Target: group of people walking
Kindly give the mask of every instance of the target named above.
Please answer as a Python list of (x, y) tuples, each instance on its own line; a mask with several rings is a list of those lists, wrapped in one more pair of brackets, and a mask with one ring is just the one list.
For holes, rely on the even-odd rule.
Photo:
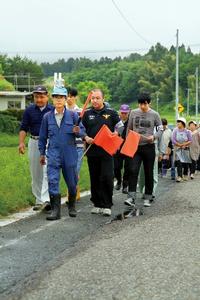
[[(138, 108), (131, 110), (128, 104), (121, 105), (119, 113), (105, 104), (103, 91), (99, 89), (93, 89), (90, 94), (90, 106), (80, 118), (81, 109), (76, 105), (77, 90), (72, 88), (68, 90), (63, 86), (55, 86), (52, 93), (53, 106), (48, 104), (48, 92), (44, 86), (37, 86), (33, 92), (34, 102), (24, 112), (19, 135), (19, 150), (20, 154), (25, 154), (25, 137), (30, 133), (28, 149), (32, 182), (32, 192), (36, 199), (34, 210), (42, 209), (48, 213), (47, 220), (56, 220), (60, 218), (61, 213), (61, 196), (59, 188), (60, 174), (61, 169), (68, 191), (68, 199), (67, 204), (70, 217), (77, 217), (75, 205), (79, 191), (78, 182), (80, 170), (85, 148), (90, 178), (92, 208), (91, 213), (110, 216), (111, 212), (114, 183), (114, 177), (118, 180), (115, 189), (119, 190), (122, 186), (122, 192), (128, 195), (124, 203), (134, 208), (137, 194), (137, 186), (139, 179), (143, 177), (143, 194), (144, 206), (149, 207), (155, 196), (156, 171), (159, 160), (161, 164), (162, 174), (164, 177), (170, 161), (172, 171), (177, 167), (177, 179), (178, 183), (183, 180), (182, 169), (185, 177), (189, 167), (191, 178), (194, 178), (196, 163), (199, 152), (196, 147), (199, 142), (199, 135), (194, 120), (189, 123), (189, 130), (185, 128), (187, 124), (183, 118), (177, 119), (177, 126), (172, 133), (167, 127), (167, 120), (161, 119), (158, 113), (151, 108), (151, 98), (149, 93), (141, 93), (138, 98)], [(111, 131), (125, 140), (130, 129), (140, 134), (140, 141), (134, 157), (129, 157), (120, 153), (120, 149), (113, 157), (101, 147), (94, 144), (94, 139), (103, 125), (107, 126)], [(171, 174), (175, 179), (175, 173)]]

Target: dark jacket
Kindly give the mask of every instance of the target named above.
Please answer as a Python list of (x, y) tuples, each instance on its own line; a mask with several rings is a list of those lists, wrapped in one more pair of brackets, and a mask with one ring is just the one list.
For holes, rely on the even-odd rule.
[[(86, 130), (87, 135), (90, 137), (94, 138), (98, 132), (104, 124), (113, 132), (114, 132), (115, 128), (115, 126), (120, 120), (118, 113), (114, 110), (110, 108), (106, 108), (105, 106), (100, 110), (96, 110), (93, 108), (89, 108), (84, 114), (82, 120), (82, 122)], [(107, 152), (100, 147), (93, 144), (87, 153), (87, 156), (110, 156)]]

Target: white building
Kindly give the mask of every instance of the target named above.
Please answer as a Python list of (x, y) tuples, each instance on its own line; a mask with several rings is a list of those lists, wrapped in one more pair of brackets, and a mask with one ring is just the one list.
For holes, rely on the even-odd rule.
[(0, 111), (6, 110), (9, 109), (25, 109), (26, 105), (26, 96), (33, 94), (30, 92), (9, 91), (0, 91)]

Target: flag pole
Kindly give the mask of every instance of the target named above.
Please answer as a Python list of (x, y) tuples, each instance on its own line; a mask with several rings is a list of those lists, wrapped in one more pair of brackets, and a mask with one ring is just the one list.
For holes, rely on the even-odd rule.
[(90, 144), (84, 152), (81, 158), (81, 161), (85, 155), (93, 144)]

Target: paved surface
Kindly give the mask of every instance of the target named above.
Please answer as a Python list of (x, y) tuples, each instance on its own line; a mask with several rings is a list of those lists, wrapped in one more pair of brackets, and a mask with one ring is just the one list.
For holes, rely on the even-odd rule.
[[(111, 299), (115, 300), (122, 299), (154, 300), (171, 299), (189, 300), (200, 299), (200, 197), (199, 193), (200, 175), (195, 180), (182, 183), (175, 183), (166, 178), (160, 180), (158, 189), (157, 200), (151, 208), (145, 208), (143, 216), (128, 219), (107, 224), (109, 218), (91, 215), (87, 197), (79, 205), (81, 210), (77, 219), (71, 219), (65, 216), (59, 221), (49, 223), (44, 221), (44, 214), (5, 227), (1, 230), (0, 239), (0, 283), (1, 299)], [(117, 193), (115, 197), (114, 213), (122, 212), (124, 195)]]

